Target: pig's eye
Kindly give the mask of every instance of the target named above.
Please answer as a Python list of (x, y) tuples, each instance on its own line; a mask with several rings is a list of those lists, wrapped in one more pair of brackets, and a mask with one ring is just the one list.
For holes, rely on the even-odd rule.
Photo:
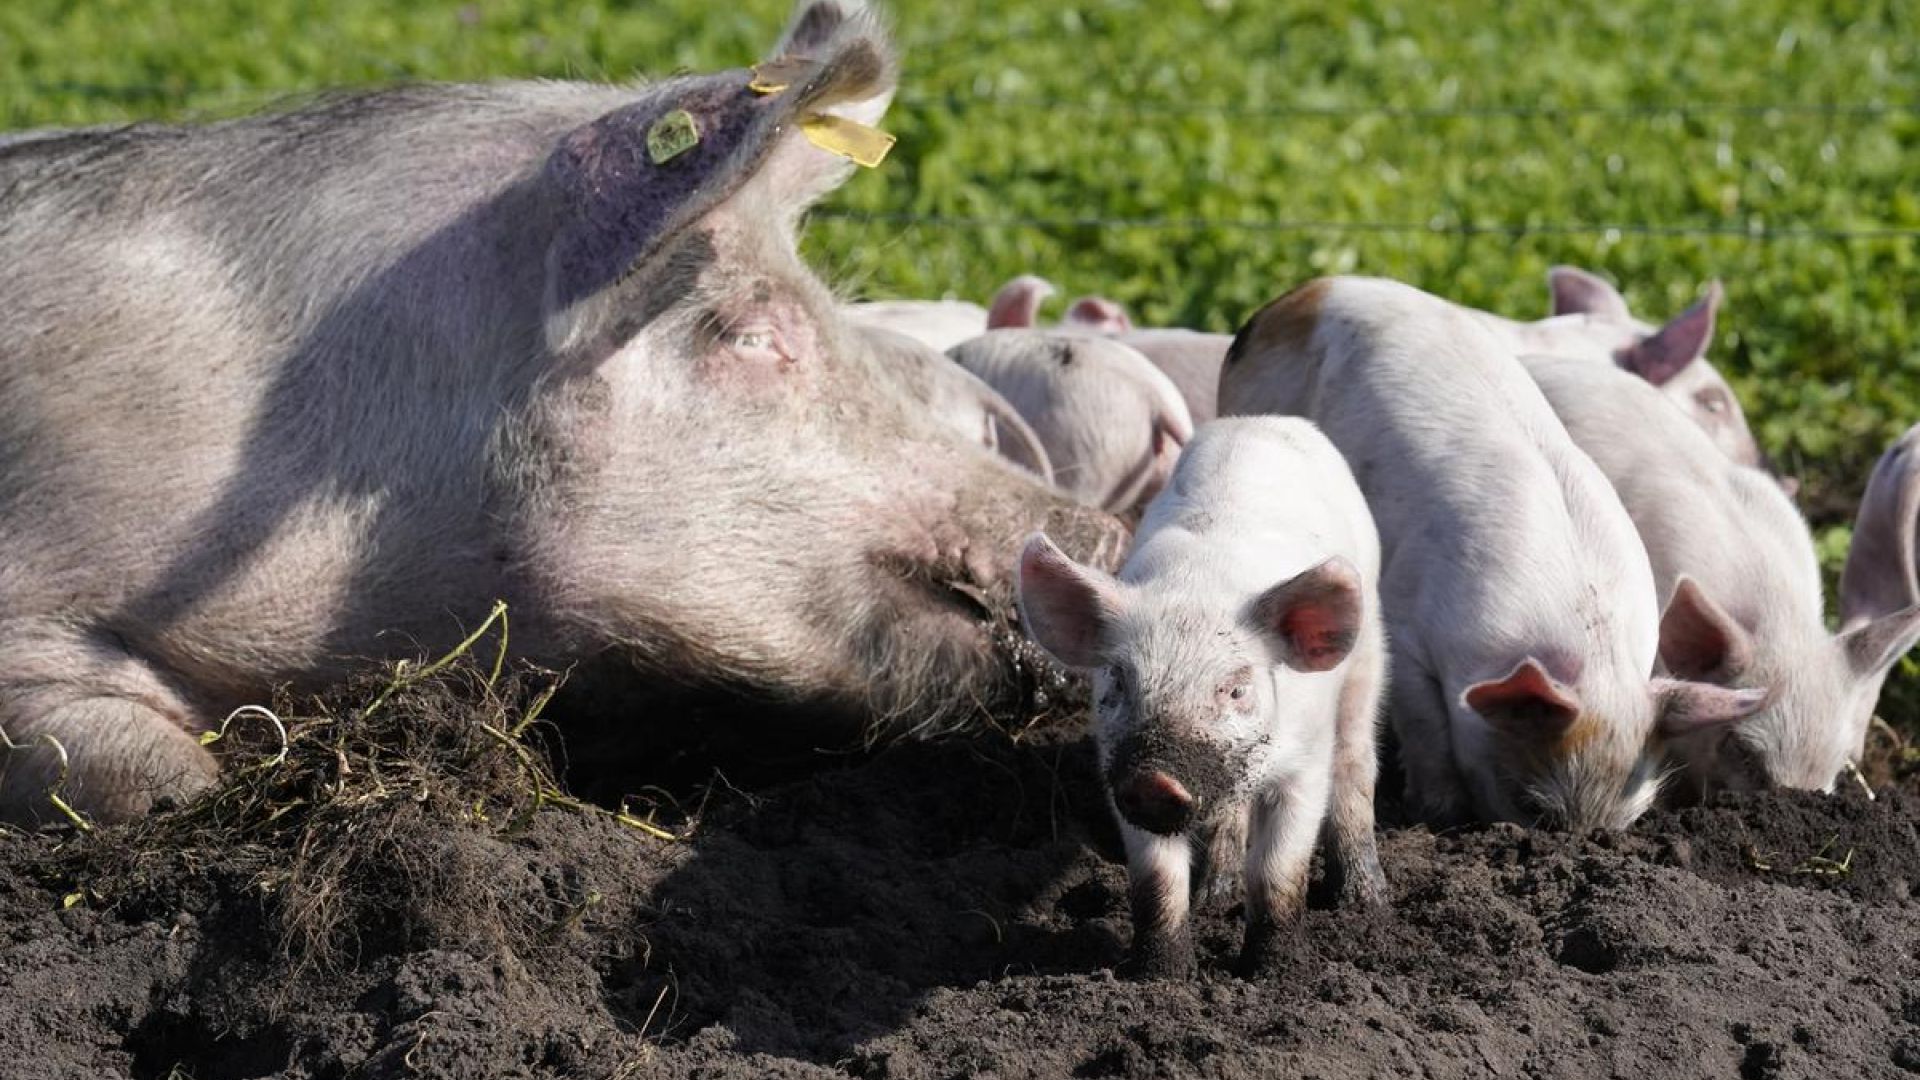
[(1696, 400), (1700, 406), (1710, 413), (1721, 414), (1728, 411), (1730, 403), (1725, 395), (1717, 391), (1707, 391), (1696, 396)]
[(728, 334), (727, 344), (736, 350), (747, 351), (774, 350), (777, 344), (777, 337), (771, 329), (755, 328)]
[(1230, 691), (1229, 697), (1236, 702), (1244, 699), (1248, 689), (1243, 685), (1235, 685)]

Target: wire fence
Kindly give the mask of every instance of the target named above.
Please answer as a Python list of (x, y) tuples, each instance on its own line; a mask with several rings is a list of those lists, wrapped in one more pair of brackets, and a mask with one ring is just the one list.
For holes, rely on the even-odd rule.
[(1380, 222), (1376, 221), (1198, 217), (1046, 216), (982, 216), (873, 212), (825, 208), (815, 212), (815, 219), (856, 223), (958, 229), (1024, 228), (1042, 230), (1111, 229), (1196, 232), (1217, 231), (1278, 233), (1307, 232), (1523, 237), (1530, 236), (1591, 236), (1613, 239), (1627, 236), (1666, 237), (1736, 238), (1751, 241), (1920, 239), (1920, 227), (1846, 227), (1632, 223), (1605, 224), (1547, 223)]
[[(1683, 120), (1719, 117), (1830, 121), (1920, 116), (1920, 102), (1728, 102), (1690, 101), (1629, 104), (1478, 104), (1430, 106), (1355, 104), (1161, 102), (1104, 98), (1082, 100), (999, 92), (911, 91), (900, 94), (895, 106), (907, 110), (984, 110), (1163, 118), (1413, 120), (1422, 121), (1595, 118), (1628, 121)], [(1299, 233), (1527, 237), (1531, 236), (1701, 238), (1766, 242), (1790, 240), (1841, 241), (1920, 240), (1920, 227), (1887, 225), (1837, 226), (1763, 223), (1555, 222), (1364, 221), (1246, 217), (925, 214), (822, 208), (814, 219), (848, 224), (962, 230), (1019, 229), (1061, 231), (1086, 229), (1183, 232)], [(302, 86), (198, 87), (148, 83), (0, 82), (0, 97), (65, 98), (178, 107), (206, 103), (240, 107), (334, 91), (370, 90), (389, 83), (323, 87)]]

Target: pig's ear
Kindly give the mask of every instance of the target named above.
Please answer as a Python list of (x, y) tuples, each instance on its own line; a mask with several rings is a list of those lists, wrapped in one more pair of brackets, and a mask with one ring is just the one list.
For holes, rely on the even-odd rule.
[(1707, 594), (1694, 578), (1682, 574), (1661, 618), (1658, 634), (1659, 655), (1669, 672), (1683, 679), (1695, 679), (1723, 683), (1747, 669), (1753, 658), (1753, 646), (1750, 634)]
[[(833, 64), (847, 69), (840, 77), (846, 90), (812, 111), (863, 125), (877, 125), (889, 109), (898, 80), (897, 57), (882, 18), (861, 0), (800, 0), (784, 37), (766, 62), (758, 69), (760, 85), (799, 84), (817, 67)], [(855, 167), (849, 156), (828, 151), (811, 138), (790, 135), (773, 167), (761, 172), (795, 214), (842, 183)]]
[(1303, 672), (1325, 672), (1344, 661), (1356, 645), (1365, 611), (1360, 574), (1350, 561), (1336, 555), (1265, 591), (1253, 602), (1252, 616), (1257, 626), (1277, 644), (1283, 661), (1290, 667)]
[(1709, 283), (1706, 296), (1668, 323), (1658, 331), (1622, 351), (1617, 358), (1621, 366), (1656, 386), (1662, 386), (1690, 364), (1704, 356), (1713, 335), (1717, 310), (1723, 295), (1723, 288), (1717, 280)]
[(1117, 614), (1120, 602), (1118, 583), (1099, 570), (1080, 565), (1062, 552), (1042, 533), (1036, 533), (1027, 540), (1019, 559), (1017, 579), (1018, 606), (1028, 634), (1066, 667), (1086, 670), (1101, 663), (1101, 644), (1106, 628)]
[(1588, 314), (1614, 320), (1630, 320), (1631, 315), (1624, 297), (1608, 282), (1593, 273), (1570, 266), (1554, 266), (1547, 271), (1551, 300), (1551, 315)]
[(1486, 719), (1496, 728), (1511, 735), (1548, 740), (1556, 739), (1570, 728), (1579, 717), (1582, 705), (1571, 689), (1552, 677), (1536, 659), (1528, 657), (1502, 678), (1475, 683), (1467, 687), (1461, 698), (1463, 704)]
[(1035, 275), (1021, 275), (1009, 281), (998, 290), (990, 302), (987, 325), (988, 330), (1030, 328), (1036, 326), (1039, 309), (1044, 300), (1054, 294), (1055, 288), (1051, 283)]
[(1652, 683), (1656, 712), (1656, 730), (1661, 737), (1669, 739), (1730, 732), (1735, 724), (1765, 707), (1770, 695), (1765, 689), (1734, 689), (1705, 683), (1657, 677)]
[(1874, 467), (1856, 516), (1851, 543), (1839, 585), (1842, 631), (1858, 628), (1877, 618), (1889, 615), (1920, 601), (1920, 570), (1916, 531), (1920, 523), (1920, 424), (1916, 424), (1884, 453)]
[(876, 120), (892, 96), (897, 71), (892, 49), (877, 18), (852, 0), (821, 0), (801, 7), (780, 56), (756, 69), (676, 78), (638, 89), (635, 101), (563, 135), (549, 157), (540, 180), (553, 214), (554, 236), (547, 254), (546, 331), (549, 347), (557, 353), (572, 352), (618, 321), (623, 308), (610, 296), (693, 225), (725, 203), (740, 200), (750, 228), (790, 230), (807, 205), (843, 180), (853, 162), (813, 141), (850, 151), (843, 122)]
[(1087, 329), (1098, 333), (1114, 335), (1129, 333), (1134, 329), (1132, 322), (1125, 309), (1118, 302), (1102, 297), (1081, 297), (1071, 304), (1063, 320), (1066, 325)]
[(1878, 678), (1911, 649), (1920, 637), (1920, 603), (1878, 618), (1843, 633), (1839, 640), (1855, 673), (1866, 678)]
[(1048, 453), (1036, 433), (1020, 413), (995, 390), (957, 365), (947, 361), (956, 370), (969, 375), (978, 386), (978, 392), (989, 422), (994, 427), (994, 443), (992, 448), (1008, 460), (1026, 469), (1050, 485), (1055, 484), (1055, 476)]

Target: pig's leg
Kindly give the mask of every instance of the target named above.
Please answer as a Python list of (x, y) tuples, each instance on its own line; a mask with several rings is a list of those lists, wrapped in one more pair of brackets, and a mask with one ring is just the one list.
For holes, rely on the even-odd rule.
[[(7, 657), (8, 679), (0, 684), (0, 729), (17, 750), (0, 749), (0, 820), (21, 824), (57, 821), (64, 817), (48, 798), (51, 789), (79, 812), (103, 821), (123, 820), (144, 814), (159, 797), (181, 798), (210, 784), (217, 774), (217, 763), (194, 736), (193, 711), (152, 667), (120, 645), (119, 636), (108, 633), (80, 634), (15, 626), (16, 631), (0, 639), (0, 656)], [(69, 761), (62, 782), (56, 741)]]
[(1247, 808), (1237, 807), (1216, 817), (1203, 833), (1204, 859), (1199, 876), (1196, 903), (1203, 908), (1232, 901), (1239, 891), (1244, 864), (1249, 826)]
[(1191, 856), (1188, 838), (1182, 836), (1166, 837), (1140, 830), (1121, 819), (1120, 825), (1127, 853), (1134, 935), (1131, 968), (1141, 978), (1186, 978), (1195, 973), (1196, 965), (1189, 921)]
[(1406, 801), (1416, 817), (1436, 827), (1453, 827), (1470, 821), (1472, 803), (1454, 755), (1449, 714), (1440, 684), (1419, 665), (1400, 663), (1389, 686), (1390, 712), (1397, 738), (1402, 767), (1406, 778)]
[(1374, 799), (1378, 769), (1376, 741), (1379, 707), (1385, 680), (1385, 651), (1382, 630), (1375, 624), (1359, 650), (1351, 658), (1339, 702), (1328, 825), (1327, 879), (1342, 905), (1383, 905), (1388, 899), (1388, 889), (1379, 859), (1375, 827)]
[[(78, 698), (25, 714), (10, 710), (14, 718), (0, 724), (15, 749), (0, 749), (0, 820), (25, 826), (59, 821), (63, 816), (48, 797), (56, 793), (81, 814), (100, 821), (128, 820), (146, 813), (159, 798), (181, 799), (211, 785), (219, 770), (213, 756), (179, 724), (147, 704), (126, 697), (94, 696)], [(58, 755), (48, 738), (65, 750), (69, 762), (62, 782)]]
[(1251, 820), (1251, 835), (1246, 857), (1247, 929), (1241, 960), (1242, 971), (1252, 975), (1270, 967), (1281, 951), (1283, 932), (1297, 924), (1306, 902), (1313, 852), (1326, 816), (1331, 785), (1331, 768), (1309, 769), (1267, 790), (1255, 798)]

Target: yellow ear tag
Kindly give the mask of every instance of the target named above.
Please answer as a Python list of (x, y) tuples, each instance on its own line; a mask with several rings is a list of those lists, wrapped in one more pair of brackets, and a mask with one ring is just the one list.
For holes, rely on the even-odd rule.
[(801, 122), (802, 132), (811, 143), (821, 149), (850, 159), (862, 167), (873, 168), (882, 163), (897, 140), (893, 135), (842, 117), (823, 113), (809, 117)]
[(647, 152), (654, 165), (662, 165), (683, 154), (699, 143), (700, 135), (693, 116), (685, 110), (674, 110), (660, 117), (650, 128), (646, 137)]
[(791, 87), (794, 83), (803, 81), (815, 75), (821, 68), (819, 62), (799, 57), (786, 56), (764, 62), (753, 67), (749, 90), (762, 95), (777, 94)]

